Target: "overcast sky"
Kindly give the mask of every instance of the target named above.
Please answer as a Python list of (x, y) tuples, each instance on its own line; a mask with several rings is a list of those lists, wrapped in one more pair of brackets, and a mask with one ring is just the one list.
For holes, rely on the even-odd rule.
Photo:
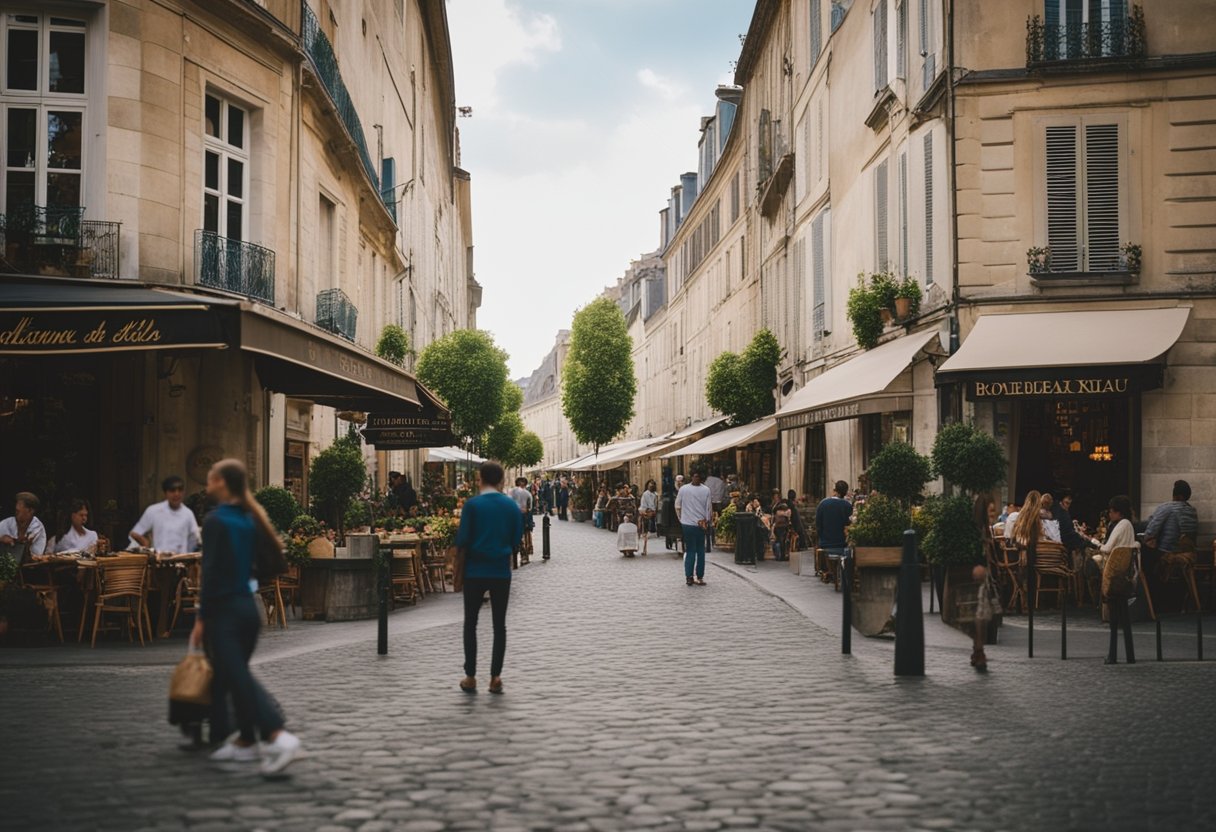
[(448, 0), (458, 105), (473, 107), (473, 117), (459, 119), (463, 165), (472, 175), (476, 275), (485, 289), (478, 320), (510, 354), (512, 376), (527, 376), (550, 349), (557, 329), (568, 327), (574, 311), (623, 274), (631, 259), (658, 247), (658, 215), (681, 172), (696, 169), (700, 117), (712, 113), (715, 85), (728, 82), (753, 8), (751, 0)]

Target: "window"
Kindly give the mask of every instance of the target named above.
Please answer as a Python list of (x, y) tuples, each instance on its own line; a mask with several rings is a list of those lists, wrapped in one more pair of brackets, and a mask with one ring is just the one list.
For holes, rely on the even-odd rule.
[(1124, 55), (1127, 32), (1128, 0), (1045, 0), (1044, 19), (1047, 35), (1053, 41), (1046, 45), (1046, 53), (1051, 56), (1072, 58), (1117, 55)]
[(814, 66), (822, 50), (822, 0), (810, 0), (809, 6), (810, 24), (810, 66)]
[(829, 240), (829, 233), (826, 227), (829, 211), (823, 210), (812, 222), (811, 239), (812, 251), (812, 281), (813, 301), (812, 314), (813, 342), (821, 342), (827, 333), (827, 291), (828, 281), (826, 272), (827, 260), (826, 246)]
[(824, 162), (825, 154), (824, 137), (825, 133), (824, 126), (824, 103), (821, 96), (817, 106), (816, 121), (815, 157), (816, 161), (816, 183), (822, 180), (825, 174), (825, 167)]
[(909, 268), (909, 243), (908, 214), (909, 210), (908, 193), (908, 175), (907, 152), (905, 151), (900, 154), (899, 161), (900, 239), (900, 252), (899, 267), (902, 273), (906, 278)]
[(936, 66), (935, 55), (932, 51), (930, 20), (931, 9), (929, 0), (919, 0), (919, 47), (922, 58), (922, 89), (927, 91), (936, 76)]
[(319, 291), (322, 287), (331, 288), (338, 286), (336, 271), (334, 239), (336, 227), (336, 204), (321, 194), (319, 198), (318, 211), (317, 240), (317, 272), (316, 287)]
[(876, 91), (884, 89), (888, 84), (888, 66), (887, 45), (888, 41), (887, 20), (887, 0), (880, 0), (873, 13), (874, 61), (874, 87)]
[(204, 137), (203, 230), (235, 240), (247, 240), (248, 211), (246, 207), (249, 176), (249, 120), (244, 109), (216, 95), (206, 94), (204, 104)]
[(884, 159), (876, 168), (874, 177), (875, 185), (875, 259), (877, 271), (886, 271), (889, 266), (888, 239), (888, 162)]
[(7, 13), (0, 17), (0, 53), (4, 54), (0, 90), (0, 137), (4, 158), (0, 173), (3, 210), (8, 214), (34, 205), (68, 207), (81, 207), (85, 161), (84, 133), (87, 98), (86, 57), (86, 23), (82, 20), (48, 15)]
[(758, 153), (757, 166), (759, 183), (765, 183), (772, 173), (773, 157), (773, 150), (772, 143), (773, 131), (770, 110), (762, 109), (760, 113), (758, 128)]
[(934, 190), (933, 139), (931, 131), (925, 135), (923, 140), (924, 154), (924, 218), (925, 240), (925, 272), (924, 279), (926, 284), (932, 283), (934, 278)]
[(903, 79), (907, 78), (907, 46), (908, 24), (908, 4), (911, 0), (898, 0), (897, 13), (897, 24), (896, 77)]
[(732, 179), (730, 201), (730, 215), (732, 224), (738, 219), (740, 212), (740, 173), (737, 171)]
[(1047, 125), (1045, 135), (1045, 175), (1047, 242), (1051, 249), (1052, 269), (1058, 271), (1097, 271), (1119, 269), (1121, 232), (1120, 179), (1120, 125), (1083, 118), (1072, 124)]
[(806, 470), (804, 484), (804, 493), (808, 494), (816, 501), (820, 500), (827, 496), (827, 470), (826, 429), (822, 424), (807, 429), (807, 435)]

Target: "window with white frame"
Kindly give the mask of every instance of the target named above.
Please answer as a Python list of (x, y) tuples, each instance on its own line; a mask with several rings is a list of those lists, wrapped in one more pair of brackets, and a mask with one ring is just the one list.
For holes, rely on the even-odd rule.
[(204, 166), (203, 189), (203, 229), (232, 240), (246, 240), (248, 235), (249, 151), (249, 119), (247, 110), (210, 91), (204, 98)]
[(874, 84), (874, 90), (881, 90), (888, 86), (888, 17), (887, 0), (880, 0), (873, 12)]
[(876, 166), (874, 177), (875, 189), (875, 255), (876, 271), (886, 271), (890, 265), (888, 245), (888, 163), (886, 159)]
[(1052, 119), (1043, 128), (1043, 193), (1046, 241), (1051, 251), (1051, 268), (1055, 271), (1091, 271), (1114, 270), (1120, 267), (1120, 241), (1124, 238), (1123, 120), (1108, 115), (1081, 116), (1067, 121)]
[(1047, 28), (1047, 37), (1054, 39), (1048, 46), (1048, 53), (1062, 57), (1078, 57), (1083, 54), (1115, 55), (1120, 54), (1126, 31), (1128, 12), (1128, 0), (1044, 0), (1044, 22)]
[(822, 0), (809, 0), (809, 23), (810, 45), (810, 66), (814, 66), (822, 50)]
[(89, 85), (86, 70), (87, 21), (69, 15), (7, 12), (0, 15), (0, 142), (4, 152), (4, 163), (0, 170), (0, 203), (7, 214), (34, 206), (81, 207), (86, 162), (84, 136)]
[(827, 248), (830, 244), (830, 209), (824, 209), (812, 221), (811, 235), (812, 305), (812, 339), (815, 343), (822, 341), (827, 334), (828, 308), (828, 291), (830, 284), (828, 269), (830, 261)]

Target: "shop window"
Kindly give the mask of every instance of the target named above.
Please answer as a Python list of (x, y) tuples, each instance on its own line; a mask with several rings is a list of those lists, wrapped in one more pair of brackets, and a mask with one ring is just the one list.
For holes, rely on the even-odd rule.
[(860, 420), (862, 436), (863, 469), (868, 468), (872, 459), (887, 445), (893, 442), (912, 443), (911, 426), (911, 411), (901, 411), (899, 412), (863, 415)]
[(1046, 240), (1051, 252), (1050, 269), (1059, 272), (1116, 270), (1120, 268), (1120, 246), (1123, 235), (1122, 197), (1123, 185), (1121, 125), (1107, 116), (1077, 118), (1065, 123), (1054, 121), (1045, 127), (1043, 191), (1046, 211)]
[(204, 147), (203, 226), (204, 230), (232, 240), (246, 240), (248, 223), (249, 143), (249, 120), (247, 110), (215, 94), (206, 94), (204, 100)]
[(827, 465), (826, 432), (824, 425), (808, 428), (806, 441), (807, 445), (805, 474), (804, 479), (804, 493), (808, 494), (816, 501), (821, 500), (827, 496)]

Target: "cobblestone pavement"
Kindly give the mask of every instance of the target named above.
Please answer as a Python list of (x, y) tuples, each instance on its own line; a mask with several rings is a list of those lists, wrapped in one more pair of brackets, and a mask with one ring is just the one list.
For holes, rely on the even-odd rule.
[(1212, 665), (1150, 663), (1108, 669), (1097, 662), (1013, 663), (978, 677), (953, 653), (930, 647), (928, 678), (896, 682), (883, 651), (866, 649), (841, 657), (838, 636), (737, 575), (711, 568), (708, 588), (686, 588), (678, 563), (664, 552), (628, 561), (612, 551), (613, 537), (583, 525), (554, 523), (554, 561), (522, 568), (513, 584), (505, 697), (460, 695), (460, 627), (448, 618), (413, 632), (396, 631), (387, 659), (374, 656), (374, 621), (360, 642), (281, 652), (258, 664), (257, 673), (280, 700), (310, 753), (283, 780), (263, 782), (244, 768), (223, 768), (175, 749), (176, 735), (164, 720), (168, 667), (142, 665), (0, 667), (0, 827), (5, 829), (378, 830), (677, 830), (1206, 829), (1216, 825), (1212, 796), (1202, 787), (1216, 776)]

